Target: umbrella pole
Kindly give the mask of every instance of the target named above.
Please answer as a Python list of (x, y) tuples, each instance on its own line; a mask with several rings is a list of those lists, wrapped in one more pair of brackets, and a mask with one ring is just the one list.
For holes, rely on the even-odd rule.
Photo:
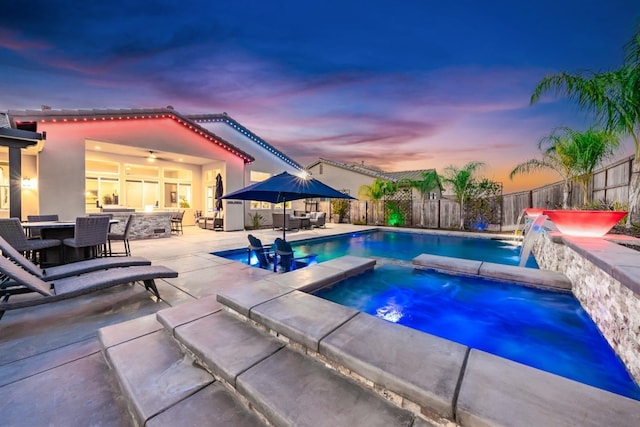
[(283, 241), (286, 241), (285, 235), (286, 225), (287, 220), (286, 219), (286, 197), (283, 201)]

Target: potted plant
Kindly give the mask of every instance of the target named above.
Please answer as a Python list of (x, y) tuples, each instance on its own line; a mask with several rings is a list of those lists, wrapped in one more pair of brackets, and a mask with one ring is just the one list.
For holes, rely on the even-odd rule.
[(334, 223), (341, 223), (347, 215), (349, 211), (349, 207), (350, 207), (348, 199), (332, 199), (331, 204), (332, 210), (334, 217)]
[(264, 218), (260, 213), (256, 212), (254, 213), (247, 213), (250, 218), (252, 222), (252, 230), (256, 230), (260, 228)]

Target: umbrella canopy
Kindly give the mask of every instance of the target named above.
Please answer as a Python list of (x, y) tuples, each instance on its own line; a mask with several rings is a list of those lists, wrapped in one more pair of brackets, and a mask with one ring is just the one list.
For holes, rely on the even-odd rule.
[[(281, 173), (263, 181), (256, 183), (244, 188), (222, 196), (222, 199), (249, 200), (262, 201), (274, 203), (283, 203), (283, 212), (284, 210), (284, 204), (288, 201), (317, 197), (330, 198), (355, 199), (355, 198), (339, 191), (313, 178), (303, 178), (292, 175), (286, 172)], [(285, 230), (283, 226), (283, 241), (285, 236)]]
[(218, 173), (216, 177), (215, 194), (214, 194), (216, 201), (215, 206), (217, 211), (222, 210), (222, 206), (223, 206), (221, 198), (222, 197), (224, 192), (223, 188), (223, 184), (221, 175)]

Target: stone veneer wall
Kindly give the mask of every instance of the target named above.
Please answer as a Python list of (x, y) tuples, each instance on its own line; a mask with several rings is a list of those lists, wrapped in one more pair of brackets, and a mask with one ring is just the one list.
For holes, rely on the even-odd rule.
[[(563, 243), (555, 243), (549, 233), (544, 233), (534, 244), (533, 252), (540, 268), (557, 271), (565, 274), (571, 281), (573, 285), (573, 293), (596, 324), (603, 335), (621, 359), (636, 382), (640, 382), (640, 296), (587, 259)], [(640, 264), (640, 253), (637, 260)]]
[[(135, 218), (130, 231), (130, 240), (137, 240), (155, 238), (171, 237), (171, 216), (175, 213), (169, 212), (155, 212), (151, 213), (141, 212), (135, 212)], [(122, 233), (131, 212), (109, 212), (113, 215), (113, 219), (119, 220), (119, 224), (114, 224), (111, 229), (113, 232)]]

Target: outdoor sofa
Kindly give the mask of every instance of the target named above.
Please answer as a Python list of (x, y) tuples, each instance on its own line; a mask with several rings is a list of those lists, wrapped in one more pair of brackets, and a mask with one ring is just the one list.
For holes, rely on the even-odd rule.
[(289, 214), (277, 213), (272, 213), (273, 227), (274, 229), (279, 228), (284, 228), (288, 230), (297, 229), (301, 229), (301, 219), (295, 218)]

